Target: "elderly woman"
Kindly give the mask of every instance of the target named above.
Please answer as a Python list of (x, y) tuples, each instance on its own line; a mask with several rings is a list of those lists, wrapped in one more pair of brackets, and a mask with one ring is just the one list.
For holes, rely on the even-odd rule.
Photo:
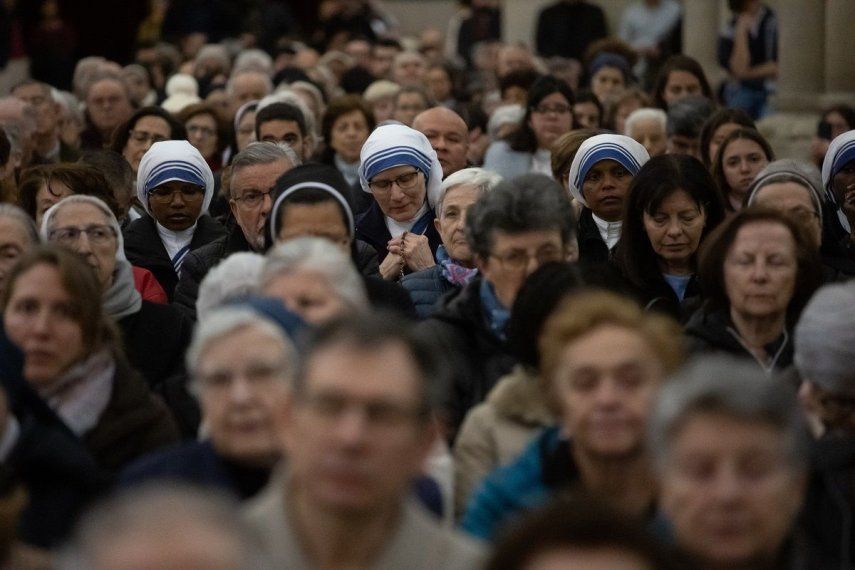
[(237, 302), (251, 297), (257, 293), (259, 280), (265, 261), (264, 256), (253, 252), (236, 252), (225, 258), (209, 271), (200, 283), (198, 295), (196, 302), (196, 313), (199, 321), (203, 320), (213, 311), (219, 307), (233, 302)]
[(132, 268), (125, 256), (122, 237), (118, 222), (106, 204), (94, 197), (81, 195), (64, 198), (45, 214), (41, 230), (42, 239), (78, 253), (97, 275), (101, 286), (104, 312), (118, 324), (121, 331), (123, 344), (130, 364), (139, 371), (153, 389), (159, 389), (166, 379), (183, 371), (183, 354), (190, 341), (191, 325), (176, 307), (144, 301), (135, 286)]
[(846, 248), (850, 258), (855, 259), (852, 236), (855, 235), (855, 130), (850, 130), (835, 138), (831, 143), (822, 166), (822, 183), (826, 194), (826, 198), (836, 216), (832, 216), (830, 229), (832, 233), (831, 238), (836, 242), (842, 243)]
[(213, 172), (216, 173), (220, 171), (223, 165), (223, 152), (228, 145), (230, 134), (227, 127), (220, 119), (216, 108), (205, 102), (186, 106), (177, 116), (178, 120), (182, 122), (187, 132), (187, 139), (202, 155)]
[(243, 499), (253, 496), (266, 484), (274, 465), (281, 458), (281, 448), (275, 420), (290, 390), (297, 363), (295, 346), (279, 325), (251, 309), (239, 306), (216, 309), (200, 321), (187, 354), (187, 367), (192, 375), (191, 387), (200, 404), (205, 438), (142, 459), (123, 472), (122, 481), (126, 485), (159, 479), (176, 479), (199, 485), (217, 487)]
[(340, 172), (351, 187), (358, 188), (359, 180), (359, 169), (361, 149), (375, 125), (374, 117), (368, 106), (359, 96), (349, 95), (335, 99), (325, 111), (321, 124), (322, 137), (326, 144), (321, 157), (321, 162), (335, 167)]
[(666, 153), (667, 147), (667, 115), (662, 109), (642, 108), (630, 113), (625, 122), (625, 130), (624, 134), (642, 144), (652, 158)]
[(545, 76), (536, 81), (529, 91), (525, 114), (520, 122), (518, 127), (503, 139), (495, 141), (488, 147), (484, 160), (484, 168), (497, 173), (507, 179), (530, 172), (536, 172), (549, 175), (551, 171), (550, 155), (553, 143), (562, 135), (574, 128), (574, 122), (572, 109), (575, 101), (573, 93), (565, 82), (551, 76)]
[(652, 464), (646, 447), (645, 424), (664, 378), (678, 367), (682, 359), (678, 327), (671, 319), (642, 311), (638, 305), (617, 295), (595, 291), (570, 295), (547, 320), (539, 340), (540, 372), (547, 401), (559, 420), (558, 425), (544, 431), (531, 441), (516, 460), (492, 472), (475, 493), (462, 522), (463, 529), (483, 539), (494, 537), (501, 527), (522, 511), (542, 503), (564, 489), (580, 490), (608, 502), (622, 512), (638, 517), (654, 514), (657, 493)]
[(449, 291), (459, 289), (471, 280), (477, 272), (474, 262), (474, 257), (466, 239), (466, 214), (469, 208), (484, 193), (490, 190), (501, 181), (500, 176), (479, 168), (469, 168), (454, 173), (444, 180), (441, 187), (441, 194), (436, 210), (437, 217), (433, 222), (443, 241), (436, 251), (437, 264), (429, 268), (404, 276), (399, 283), (410, 294), (419, 317), (425, 318), (431, 315), (438, 299)]
[(435, 253), (442, 241), (433, 223), (435, 216), (434, 209), (441, 193), (442, 169), (435, 152), (426, 137), (418, 131), (402, 125), (393, 124), (382, 126), (374, 130), (362, 147), (359, 175), (363, 191), (373, 194), (374, 202), (356, 219), (356, 236), (376, 249), (380, 263), (380, 275), (386, 280), (396, 280), (406, 272), (419, 271), (435, 265)]
[(804, 231), (820, 254), (823, 265), (823, 277), (826, 282), (844, 280), (855, 273), (855, 262), (847, 257), (845, 250), (838, 244), (827, 239), (824, 231), (826, 210), (819, 170), (810, 163), (791, 159), (783, 159), (771, 163), (758, 173), (749, 191), (746, 201), (746, 206), (757, 205), (773, 209), (789, 215)]
[(804, 540), (791, 540), (798, 532), (793, 530), (805, 495), (807, 456), (807, 439), (795, 398), (777, 379), (766, 378), (760, 370), (743, 361), (720, 357), (701, 359), (679, 374), (661, 390), (651, 417), (650, 442), (660, 480), (660, 504), (677, 545), (695, 560), (686, 567), (719, 570), (741, 568), (763, 569), (784, 568), (839, 568), (805, 548)]
[(171, 302), (182, 261), (188, 252), (225, 235), (225, 229), (206, 213), (214, 193), (214, 179), (211, 170), (198, 150), (186, 141), (166, 141), (153, 144), (141, 161), (137, 179), (137, 199), (149, 215), (132, 222), (124, 231), (125, 253), (132, 264), (150, 270), (166, 292)]
[(114, 472), (141, 455), (174, 442), (178, 436), (173, 419), (163, 404), (152, 395), (145, 383), (127, 364), (121, 346), (103, 312), (102, 287), (95, 273), (76, 254), (51, 246), (40, 246), (24, 256), (11, 274), (2, 301), (4, 327), (9, 340), (23, 352), (25, 380), (75, 435), (81, 438), (99, 466), (109, 472)]
[(115, 151), (123, 155), (131, 166), (134, 172), (138, 172), (140, 162), (143, 156), (154, 143), (167, 140), (179, 140), (186, 139), (186, 131), (182, 123), (178, 121), (168, 112), (156, 106), (146, 106), (135, 111), (128, 121), (119, 126), (114, 133), (110, 146)]
[(578, 232), (580, 261), (587, 264), (601, 264), (607, 262), (610, 252), (619, 240), (626, 199), (632, 179), (649, 159), (648, 151), (638, 142), (626, 136), (620, 135), (603, 134), (590, 137), (581, 144), (573, 159), (569, 173), (569, 189), (575, 200), (583, 206), (579, 221)]
[(646, 309), (660, 310), (679, 320), (686, 320), (685, 307), (700, 296), (697, 278), (697, 253), (705, 238), (724, 220), (725, 211), (714, 182), (708, 172), (698, 160), (685, 155), (666, 155), (653, 158), (643, 166), (631, 183), (621, 238), (615, 250), (614, 262), (631, 290)]
[(39, 243), (39, 236), (32, 219), (22, 210), (16, 206), (9, 204), (0, 204), (0, 297), (4, 293), (7, 279), (11, 271), (22, 255)]
[(815, 248), (799, 226), (788, 216), (775, 211), (753, 207), (740, 211), (714, 231), (701, 254), (699, 270), (701, 287), (706, 297), (705, 305), (695, 313), (687, 323), (685, 331), (696, 352), (723, 352), (754, 360), (767, 373), (785, 368), (792, 363), (793, 348), (791, 332), (803, 307), (821, 281), (821, 270)]
[(722, 142), (715, 158), (712, 173), (727, 208), (729, 212), (735, 212), (742, 208), (749, 189), (757, 174), (771, 162), (775, 159), (770, 145), (760, 133), (752, 129), (739, 128), (727, 135)]
[(344, 252), (329, 241), (321, 238), (301, 237), (274, 247), (268, 254), (259, 282), (259, 292), (263, 295), (280, 299), (290, 311), (294, 312), (310, 324), (318, 325), (347, 314), (362, 312), (368, 310), (368, 299), (361, 277)]

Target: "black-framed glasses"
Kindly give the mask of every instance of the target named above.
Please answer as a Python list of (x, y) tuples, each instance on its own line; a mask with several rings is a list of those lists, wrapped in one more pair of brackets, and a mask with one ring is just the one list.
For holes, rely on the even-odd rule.
[(565, 251), (561, 248), (550, 246), (538, 250), (533, 253), (523, 250), (514, 250), (504, 254), (492, 254), (489, 256), (497, 259), (504, 268), (513, 271), (520, 271), (526, 268), (533, 257), (536, 260), (539, 266), (552, 262), (564, 261)]
[(253, 190), (246, 191), (242, 196), (234, 198), (232, 199), (247, 208), (255, 208), (263, 202), (264, 198), (271, 195), (275, 188), (276, 187), (270, 187), (267, 191)]
[(117, 232), (112, 226), (106, 225), (92, 225), (84, 227), (78, 227), (72, 226), (54, 229), (49, 232), (49, 240), (64, 245), (71, 245), (77, 243), (81, 236), (85, 234), (91, 243), (102, 245), (111, 241), (117, 237)]
[(415, 188), (418, 182), (418, 178), (419, 170), (415, 170), (400, 175), (392, 179), (382, 180), (373, 180), (369, 182), (369, 186), (372, 190), (384, 192), (390, 190), (393, 184), (395, 184), (402, 190), (409, 190)]
[(198, 186), (192, 185), (185, 185), (179, 188), (170, 188), (164, 185), (151, 190), (149, 194), (149, 198), (163, 204), (167, 204), (171, 202), (176, 194), (180, 194), (185, 201), (192, 201), (200, 199), (204, 196), (204, 189)]

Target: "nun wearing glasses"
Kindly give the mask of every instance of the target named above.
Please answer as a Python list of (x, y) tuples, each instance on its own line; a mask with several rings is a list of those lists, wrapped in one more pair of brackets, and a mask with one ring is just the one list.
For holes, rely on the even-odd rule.
[(356, 221), (356, 237), (368, 243), (376, 249), (380, 263), (380, 274), (385, 280), (396, 280), (406, 274), (434, 266), (436, 250), (441, 244), (441, 239), (434, 225), (434, 207), (441, 193), (442, 168), (427, 138), (420, 132), (400, 124), (388, 124), (375, 129), (362, 147), (359, 171), (360, 184), (364, 192), (372, 194), (374, 199), (369, 207)]
[(151, 271), (165, 291), (171, 303), (182, 262), (189, 252), (225, 235), (225, 229), (207, 213), (214, 191), (214, 177), (208, 165), (198, 150), (185, 140), (158, 142), (152, 145), (140, 161), (137, 180), (137, 196), (148, 215), (134, 221), (124, 231), (125, 253), (131, 264)]

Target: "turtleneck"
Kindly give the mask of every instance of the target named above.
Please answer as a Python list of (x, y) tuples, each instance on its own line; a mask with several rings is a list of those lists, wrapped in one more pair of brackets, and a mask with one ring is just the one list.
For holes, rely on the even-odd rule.
[(592, 217), (597, 227), (602, 238), (610, 250), (616, 245), (621, 235), (622, 221), (610, 222), (602, 219), (592, 213)]
[(156, 222), (157, 231), (170, 259), (173, 259), (176, 254), (183, 248), (189, 245), (192, 240), (197, 223), (186, 229), (181, 231), (175, 231), (167, 229), (158, 222)]
[(415, 224), (428, 210), (428, 203), (425, 201), (412, 219), (403, 222), (399, 222), (387, 216), (384, 216), (386, 224), (391, 236), (394, 238), (398, 237), (406, 231), (410, 231)]
[(359, 175), (358, 171), (360, 163), (359, 161), (352, 163), (347, 162), (336, 153), (334, 156), (334, 164), (337, 169), (342, 174), (346, 181), (351, 187), (357, 184), (359, 180)]

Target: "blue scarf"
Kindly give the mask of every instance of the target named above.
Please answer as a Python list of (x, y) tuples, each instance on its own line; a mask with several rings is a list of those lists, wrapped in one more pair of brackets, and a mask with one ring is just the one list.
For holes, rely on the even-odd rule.
[(496, 337), (503, 341), (506, 340), (505, 331), (508, 322), (510, 318), (510, 310), (504, 307), (497, 297), (493, 285), (486, 280), (482, 280), (480, 286), (480, 297), (484, 311), (488, 326)]
[(450, 256), (443, 245), (440, 245), (436, 252), (436, 259), (442, 269), (441, 271), (442, 275), (448, 282), (461, 287), (467, 284), (476, 276), (478, 272), (477, 268), (468, 268), (461, 265), (454, 261)]

